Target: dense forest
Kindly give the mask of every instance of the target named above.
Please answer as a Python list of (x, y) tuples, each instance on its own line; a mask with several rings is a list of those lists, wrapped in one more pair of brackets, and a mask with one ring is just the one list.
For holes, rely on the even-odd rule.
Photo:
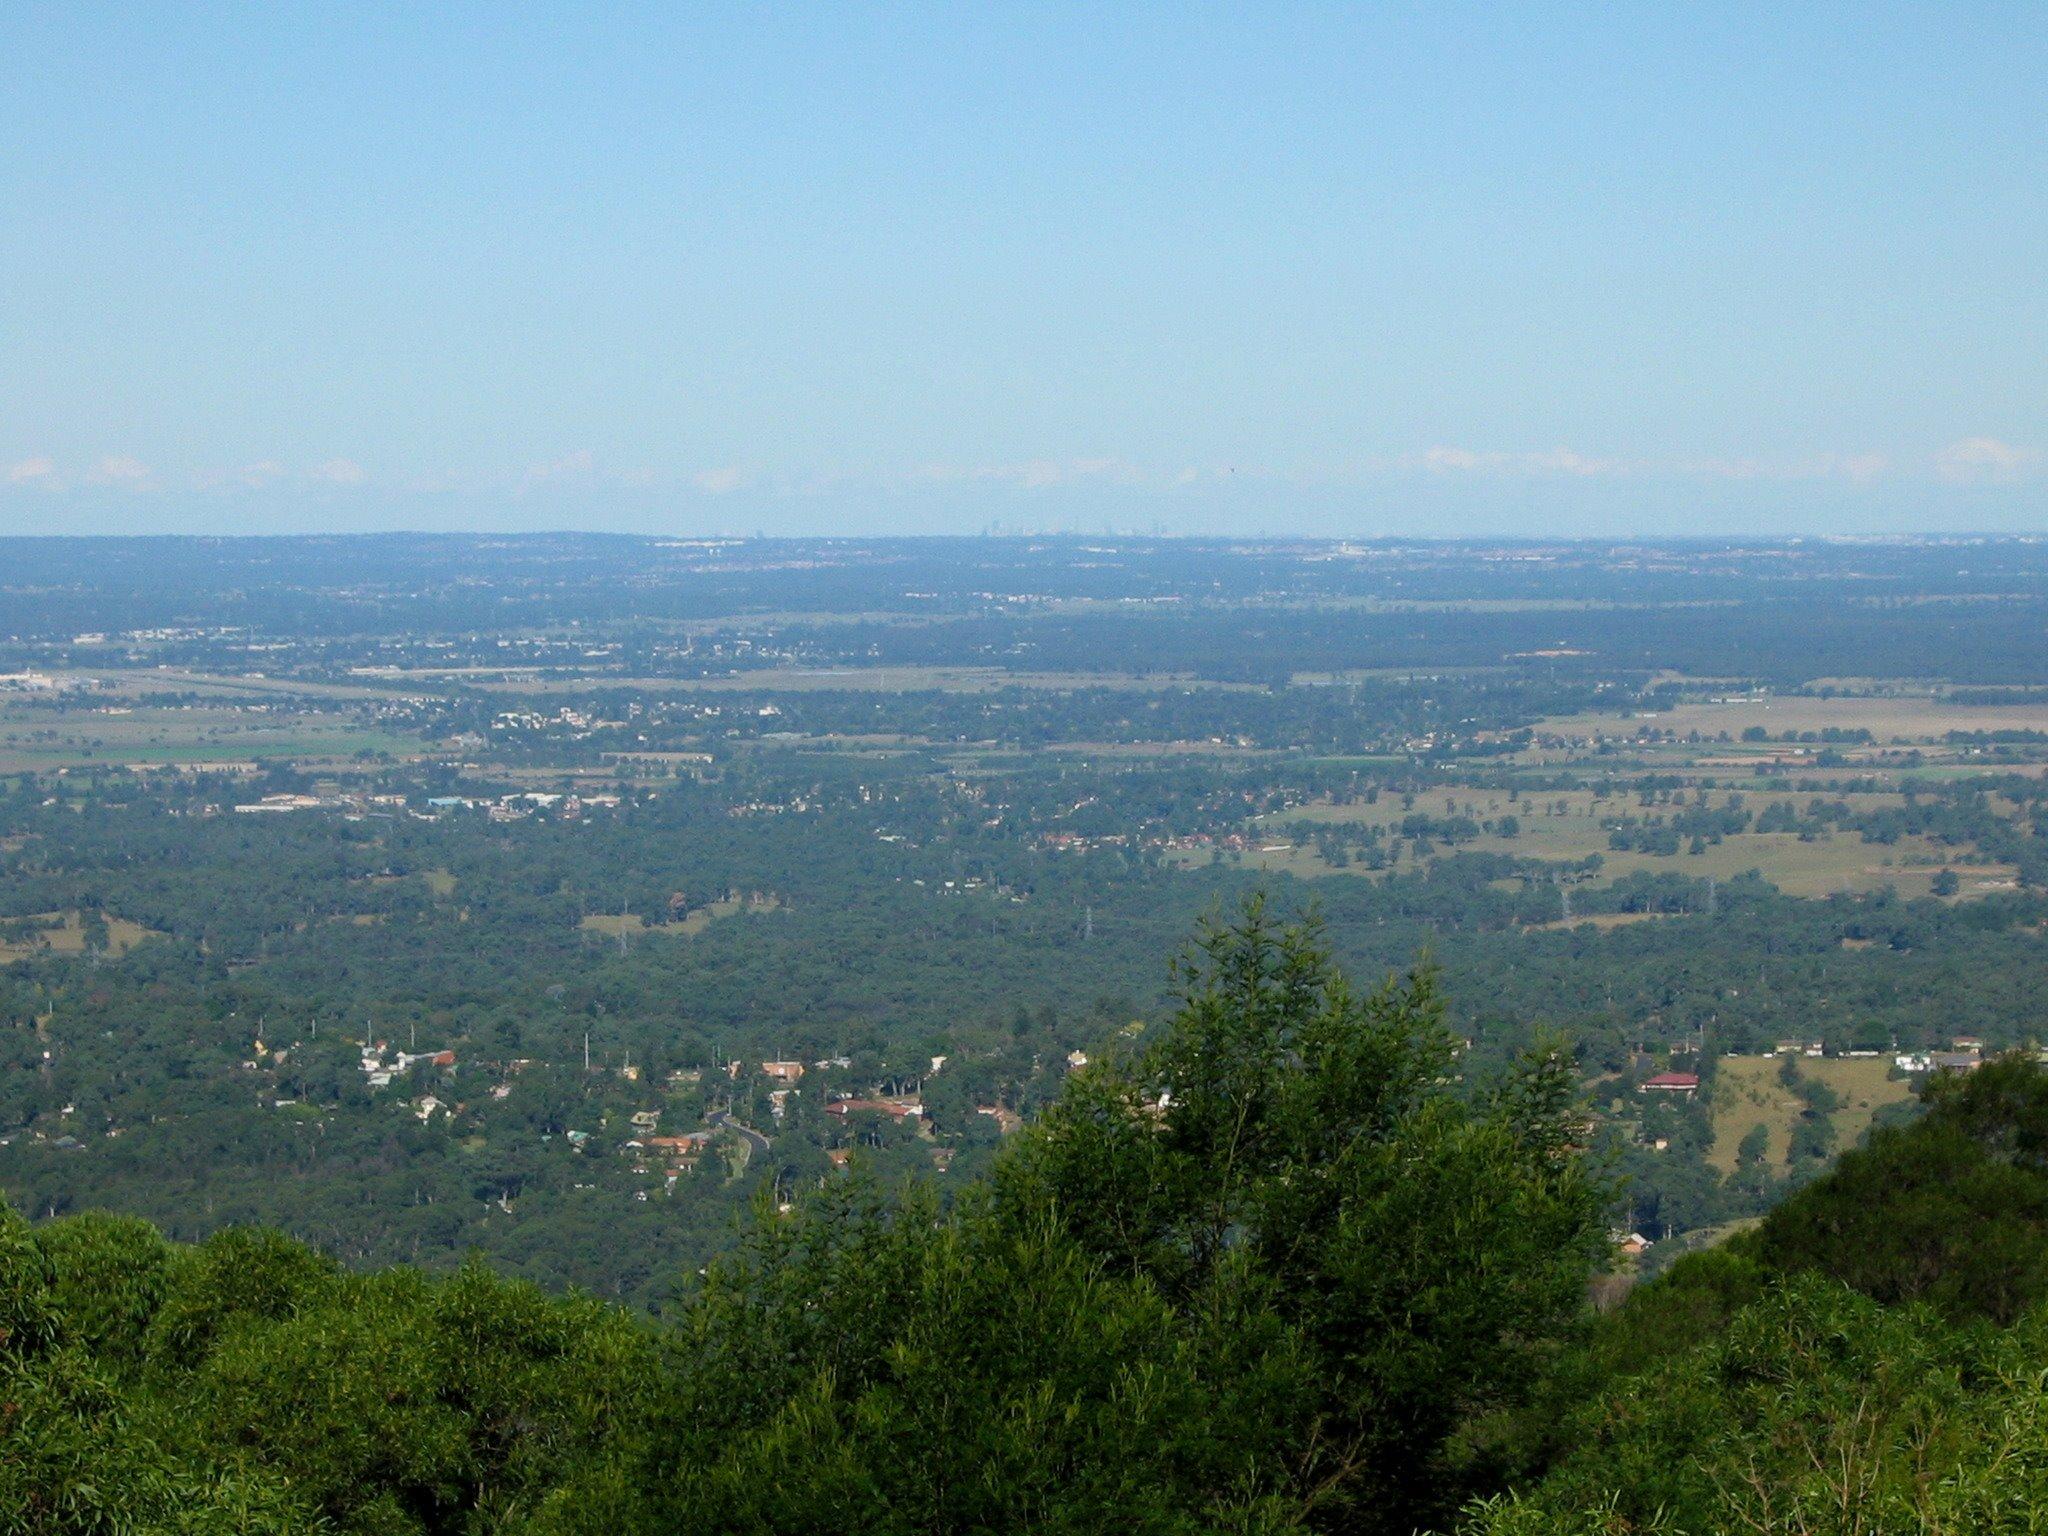
[(1311, 928), (1283, 925), (1259, 902), (1204, 932), (1174, 972), (1171, 1016), (1088, 1066), (951, 1202), (853, 1163), (823, 1188), (758, 1210), (742, 1244), (691, 1279), (663, 1320), (465, 1268), (437, 1278), (408, 1267), (357, 1273), (263, 1228), (232, 1227), (188, 1247), (133, 1219), (86, 1212), (36, 1225), (0, 1216), (0, 1524), (35, 1532), (232, 1532), (1082, 1531), (1607, 1532), (2028, 1530), (2043, 1501), (2042, 1302), (2048, 1294), (2048, 1072), (2017, 1059), (1933, 1082), (1926, 1114), (1878, 1134), (1743, 1235), (1617, 1297), (1605, 1217), (1613, 1168), (1584, 1142), (1576, 1073), (1558, 1042), (1545, 1041), (1496, 1072), (1475, 1073), (1430, 973), (1354, 988)]

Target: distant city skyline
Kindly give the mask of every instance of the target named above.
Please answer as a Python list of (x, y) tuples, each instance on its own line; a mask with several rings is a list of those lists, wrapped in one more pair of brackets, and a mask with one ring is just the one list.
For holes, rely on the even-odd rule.
[(453, 5), (400, 9), (17, 4), (0, 21), (0, 534), (567, 528), (679, 534), (880, 534), (1015, 529), (1374, 537), (2048, 531), (2048, 13), (2033, 5), (1493, 7), (616, 7)]

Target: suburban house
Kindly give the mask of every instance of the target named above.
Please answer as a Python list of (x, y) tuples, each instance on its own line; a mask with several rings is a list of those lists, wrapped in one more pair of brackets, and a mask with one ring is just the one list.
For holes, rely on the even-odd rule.
[(999, 1104), (976, 1105), (976, 1113), (994, 1119), (1002, 1133), (1006, 1135), (1018, 1129), (1022, 1125), (1021, 1117), (1013, 1111)]
[(852, 1113), (875, 1112), (897, 1120), (922, 1116), (922, 1104), (887, 1100), (863, 1099), (843, 1099), (826, 1105), (826, 1113), (844, 1119)]
[(1700, 1087), (1700, 1079), (1695, 1073), (1665, 1072), (1652, 1076), (1640, 1085), (1639, 1093), (1674, 1093), (1690, 1097)]
[(700, 1150), (714, 1138), (714, 1131), (700, 1130), (680, 1135), (646, 1137), (645, 1145), (650, 1150), (675, 1154), (689, 1154)]
[(690, 1165), (711, 1143), (715, 1134), (707, 1129), (676, 1136), (647, 1136), (643, 1144), (645, 1150), (665, 1159), (673, 1166)]

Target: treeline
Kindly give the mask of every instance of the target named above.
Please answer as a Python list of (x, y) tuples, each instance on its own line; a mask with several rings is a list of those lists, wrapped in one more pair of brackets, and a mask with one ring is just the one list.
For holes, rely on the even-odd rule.
[(1545, 716), (1631, 704), (1635, 696), (1585, 677), (1503, 668), (1446, 684), (1441, 678), (1368, 678), (1322, 686), (1263, 686), (1218, 684), (1090, 687), (1079, 676), (1062, 688), (1004, 686), (978, 690), (928, 688), (880, 693), (871, 688), (737, 689), (690, 693), (656, 685), (622, 689), (594, 682), (578, 693), (578, 711), (618, 723), (618, 729), (593, 731), (552, 720), (561, 695), (500, 693), (465, 697), (470, 723), (488, 728), (498, 714), (527, 705), (532, 721), (518, 729), (491, 728), (492, 749), (504, 762), (597, 763), (607, 752), (715, 749), (721, 754), (763, 738), (897, 736), (938, 743), (995, 743), (1020, 750), (1069, 743), (1214, 742), (1234, 747), (1338, 753), (1405, 752), (1407, 741), (1435, 733), (1454, 739), (1463, 753), (1478, 751), (1477, 734), (1523, 730)]

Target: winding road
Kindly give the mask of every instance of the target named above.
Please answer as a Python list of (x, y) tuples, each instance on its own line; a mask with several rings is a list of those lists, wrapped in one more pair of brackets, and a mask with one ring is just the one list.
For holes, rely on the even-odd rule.
[(752, 1153), (767, 1154), (770, 1149), (769, 1139), (759, 1132), (733, 1119), (727, 1110), (708, 1111), (704, 1118), (707, 1123), (715, 1127), (731, 1129), (740, 1135), (748, 1144)]

